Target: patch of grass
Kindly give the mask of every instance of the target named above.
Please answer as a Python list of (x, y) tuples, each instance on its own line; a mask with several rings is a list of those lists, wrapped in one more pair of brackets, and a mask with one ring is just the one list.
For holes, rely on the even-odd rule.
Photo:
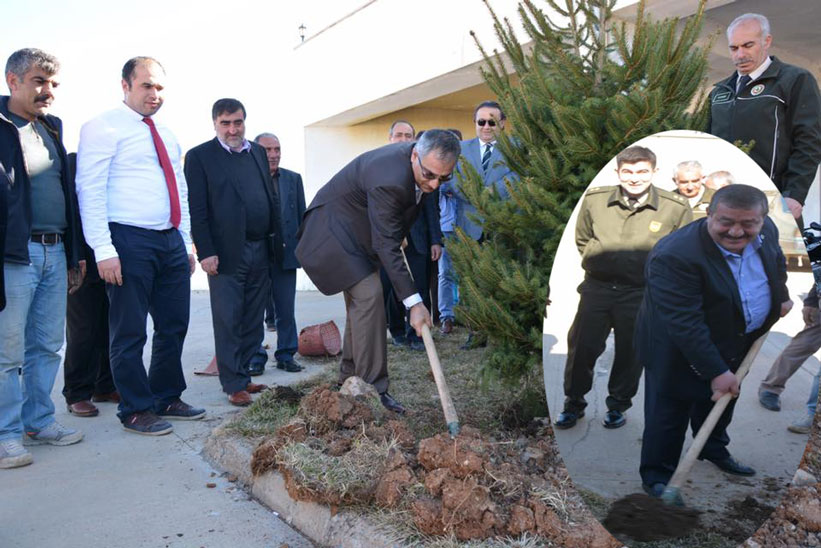
[(273, 435), (278, 428), (291, 420), (296, 414), (298, 406), (276, 400), (273, 389), (262, 393), (247, 410), (226, 424), (225, 428), (241, 436), (255, 438)]
[(606, 517), (612, 502), (609, 500), (592, 491), (577, 487), (576, 490), (595, 518), (600, 522)]
[(304, 443), (289, 443), (279, 450), (277, 457), (280, 467), (288, 468), (299, 484), (321, 493), (332, 493), (341, 500), (346, 499), (356, 501), (358, 496), (370, 492), (381, 475), (389, 452), (396, 447), (394, 441), (376, 443), (365, 436), (354, 441), (351, 450), (338, 457), (331, 456), (324, 453), (321, 447), (312, 447)]
[[(503, 423), (507, 410), (527, 394), (540, 391), (543, 400), (544, 386), (539, 371), (539, 378), (530, 383), (532, 388), (523, 386), (517, 391), (500, 383), (491, 383), (483, 388), (480, 372), (480, 365), (485, 349), (461, 350), (460, 346), (467, 338), (467, 330), (462, 329), (446, 337), (433, 330), (434, 340), (445, 378), (461, 424), (474, 427), (491, 436), (509, 437), (509, 429)], [(447, 431), (441, 404), (426, 353), (389, 345), (388, 364), (391, 383), (390, 393), (412, 412), (407, 418), (408, 427), (419, 440)], [(541, 415), (547, 415), (546, 403)], [(531, 395), (526, 397), (532, 402)]]

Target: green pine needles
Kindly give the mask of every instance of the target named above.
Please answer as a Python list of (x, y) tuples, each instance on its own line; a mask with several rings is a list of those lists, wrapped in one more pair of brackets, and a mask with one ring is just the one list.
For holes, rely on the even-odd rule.
[[(521, 181), (509, 186), (510, 199), (503, 201), (493, 189), (483, 187), (481, 176), (464, 162), (465, 177), (460, 179), (461, 190), (483, 218), (485, 239), (480, 245), (457, 230), (457, 239), (449, 248), (459, 280), (461, 300), (455, 313), (473, 328), (488, 335), (490, 344), (482, 368), (484, 380), (499, 379), (515, 387), (541, 381), (543, 313), (548, 296), (548, 282), (555, 252), (572, 210), (595, 175), (612, 157), (638, 139), (669, 129), (704, 129), (708, 110), (704, 86), (711, 40), (704, 44), (698, 41), (705, 1), (701, 1), (695, 14), (686, 20), (668, 19), (653, 22), (645, 12), (644, 1), (636, 5), (635, 26), (613, 18), (614, 0), (546, 0), (544, 11), (532, 0), (522, 0), (518, 12), (529, 40), (519, 41), (509, 20), (499, 20), (486, 0), (504, 51), (488, 54), (474, 34), (474, 38), (484, 57), (483, 77), (500, 102), (512, 126), (498, 144), (512, 169), (521, 176)], [(572, 310), (556, 311), (561, 314), (574, 314)]]

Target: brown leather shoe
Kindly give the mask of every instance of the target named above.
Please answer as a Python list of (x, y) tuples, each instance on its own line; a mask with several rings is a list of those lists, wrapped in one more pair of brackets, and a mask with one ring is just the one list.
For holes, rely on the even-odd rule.
[(99, 409), (88, 400), (84, 400), (67, 405), (69, 413), (79, 417), (93, 417), (99, 414)]
[(109, 393), (95, 394), (92, 397), (92, 401), (97, 403), (102, 402), (106, 402), (119, 403), (121, 400), (119, 393), (116, 391), (114, 391)]
[(242, 407), (250, 405), (253, 401), (250, 395), (247, 390), (243, 390), (230, 394), (228, 397), (229, 402), (233, 405)]
[(453, 319), (449, 318), (445, 318), (447, 319), (442, 320), (440, 330), (441, 333), (446, 335), (451, 333), (453, 330)]
[(268, 389), (268, 385), (262, 384), (248, 383), (245, 391), (250, 394), (254, 394), (259, 393), (267, 389)]

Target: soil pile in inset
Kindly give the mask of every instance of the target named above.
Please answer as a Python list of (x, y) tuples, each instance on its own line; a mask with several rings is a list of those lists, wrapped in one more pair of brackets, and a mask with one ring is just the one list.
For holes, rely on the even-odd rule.
[(256, 475), (275, 468), (282, 474), (289, 493), (295, 499), (337, 505), (346, 504), (373, 505), (408, 513), (419, 531), (428, 535), (452, 535), (461, 540), (528, 535), (538, 535), (567, 548), (614, 548), (622, 545), (610, 536), (589, 512), (571, 486), (554, 444), (543, 429), (526, 436), (503, 440), (490, 440), (466, 425), (454, 440), (445, 433), (417, 442), (404, 422), (367, 397), (344, 395), (323, 385), (302, 398), (297, 417), (256, 448), (252, 461), (252, 470)]
[(681, 537), (685, 535), (698, 525), (698, 517), (700, 512), (694, 509), (666, 504), (660, 499), (643, 494), (632, 494), (614, 502), (603, 524), (611, 533), (625, 535), (635, 540), (642, 541), (650, 541)]

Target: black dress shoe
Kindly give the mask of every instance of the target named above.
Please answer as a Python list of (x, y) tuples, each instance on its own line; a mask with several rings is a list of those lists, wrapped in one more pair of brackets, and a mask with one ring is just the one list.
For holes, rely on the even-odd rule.
[(261, 376), (264, 372), (265, 364), (257, 362), (252, 360), (249, 364), (248, 372), (250, 376)]
[(287, 372), (298, 372), (303, 370), (303, 367), (294, 360), (283, 361), (277, 360), (276, 365), (277, 369), (283, 370)]
[(405, 336), (406, 335), (394, 335), (396, 336), (392, 336), (392, 343), (394, 346), (401, 347), (405, 346), (407, 344), (407, 340)]
[(569, 411), (563, 411), (558, 418), (554, 423), (555, 427), (559, 429), (568, 429), (576, 425), (577, 420), (584, 417), (584, 411), (575, 412)]
[(609, 410), (606, 415), (602, 423), (605, 428), (612, 429), (619, 428), (626, 424), (626, 419), (621, 411), (615, 410)]
[(642, 489), (650, 496), (656, 498), (660, 498), (666, 488), (666, 484), (659, 482), (652, 485), (653, 486), (643, 483), (642, 484)]
[(480, 333), (476, 333), (470, 332), (467, 341), (459, 348), (465, 350), (470, 350), (478, 348), (482, 348), (487, 346), (487, 335)]
[(740, 463), (732, 456), (729, 456), (724, 459), (713, 459), (707, 458), (698, 460), (707, 460), (715, 465), (724, 472), (735, 475), (744, 476), (752, 476), (756, 473), (754, 469)]
[(415, 351), (425, 351), (425, 346), (422, 340), (409, 340), (408, 345), (409, 349)]
[(777, 412), (781, 410), (780, 396), (773, 392), (765, 390), (760, 390), (759, 395), (759, 401), (761, 406), (769, 410)]
[(403, 415), (406, 413), (406, 409), (387, 392), (380, 393), (380, 400), (382, 404), (385, 408), (398, 414)]

